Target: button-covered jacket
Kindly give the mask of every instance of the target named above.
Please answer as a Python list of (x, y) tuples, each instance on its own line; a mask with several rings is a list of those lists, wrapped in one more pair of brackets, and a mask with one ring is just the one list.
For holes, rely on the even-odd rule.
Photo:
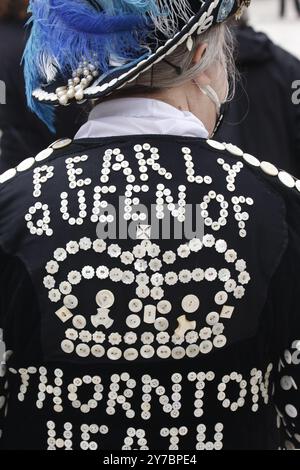
[(294, 448), (300, 446), (299, 394), (300, 374), (300, 321), (298, 304), (300, 248), (299, 199), (300, 182), (267, 162), (261, 162), (232, 145), (195, 138), (147, 135), (58, 142), (0, 176), (0, 312), (1, 344), (0, 402), (2, 435), (0, 447), (4, 449), (148, 449), (197, 450)]

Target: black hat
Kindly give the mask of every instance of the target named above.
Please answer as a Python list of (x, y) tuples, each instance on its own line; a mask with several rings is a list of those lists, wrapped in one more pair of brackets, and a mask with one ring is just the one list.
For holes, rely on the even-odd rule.
[(194, 34), (201, 35), (214, 25), (222, 23), (234, 14), (240, 15), (244, 7), (250, 5), (251, 0), (32, 0), (30, 5), (32, 29), (25, 53), (25, 77), (29, 106), (50, 126), (53, 118), (51, 107), (40, 104), (57, 105), (67, 105), (74, 100), (81, 103), (88, 99), (102, 98), (121, 88), (157, 63), (167, 58), (179, 45), (186, 43), (188, 49), (192, 50)]

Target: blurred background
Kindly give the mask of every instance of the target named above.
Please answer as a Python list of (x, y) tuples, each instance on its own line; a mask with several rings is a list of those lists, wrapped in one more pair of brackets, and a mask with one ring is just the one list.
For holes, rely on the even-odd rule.
[(251, 23), (255, 28), (268, 34), (273, 40), (277, 44), (281, 46), (297, 56), (300, 60), (300, 12), (298, 15), (296, 9), (294, 0), (285, 0), (285, 9), (284, 16), (281, 15), (282, 0), (252, 0), (252, 4), (249, 10)]

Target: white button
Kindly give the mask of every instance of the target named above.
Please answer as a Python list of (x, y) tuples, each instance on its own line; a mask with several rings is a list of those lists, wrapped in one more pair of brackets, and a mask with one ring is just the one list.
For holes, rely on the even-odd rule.
[(169, 324), (169, 323), (167, 319), (163, 317), (160, 317), (156, 319), (154, 324), (155, 328), (159, 331), (164, 331), (168, 328)]
[(295, 186), (295, 181), (293, 177), (291, 175), (284, 171), (281, 171), (278, 175), (279, 180), (286, 186), (290, 188), (294, 188)]
[(52, 143), (50, 147), (52, 147), (54, 149), (60, 149), (70, 145), (72, 143), (72, 139), (67, 138), (65, 139), (61, 139), (53, 143)]
[(282, 389), (287, 391), (291, 389), (292, 387), (292, 380), (290, 376), (283, 376), (280, 381), (280, 382)]
[(65, 322), (69, 320), (73, 315), (68, 309), (68, 308), (64, 306), (55, 312), (55, 313), (62, 322)]
[(229, 319), (231, 318), (234, 311), (234, 307), (232, 306), (225, 306), (227, 305), (223, 306), (220, 316), (221, 318), (225, 318)]
[(73, 352), (74, 350), (74, 343), (69, 340), (63, 340), (61, 343), (61, 347), (62, 351), (69, 354)]
[(105, 353), (105, 350), (103, 346), (99, 345), (94, 345), (91, 349), (91, 354), (95, 357), (100, 358), (98, 357), (103, 357)]
[(120, 359), (122, 355), (122, 352), (119, 348), (115, 347), (111, 347), (113, 348), (109, 348), (107, 352), (107, 357), (112, 360), (116, 360)]
[(213, 148), (220, 150), (224, 150), (226, 149), (225, 145), (217, 141), (209, 139), (208, 141), (207, 139), (207, 144)]
[(136, 299), (132, 299), (129, 303), (129, 307), (130, 311), (134, 312), (135, 313), (140, 312), (142, 309), (143, 305), (141, 301), (142, 300)]
[(16, 170), (13, 168), (6, 171), (0, 175), (0, 183), (3, 183), (9, 180), (15, 176), (16, 174)]
[(155, 353), (155, 352), (154, 348), (150, 345), (145, 345), (141, 347), (140, 352), (141, 356), (147, 359), (153, 357), (153, 356)]
[(153, 324), (155, 322), (156, 316), (156, 307), (152, 305), (146, 305), (144, 309), (144, 322), (149, 324)]
[(158, 346), (157, 353), (158, 357), (163, 358), (161, 359), (165, 359), (169, 357), (170, 357), (171, 353), (171, 349), (167, 346), (160, 346), (159, 348)]
[(285, 406), (285, 411), (288, 416), (292, 418), (296, 418), (298, 414), (298, 411), (297, 410), (293, 405), (289, 404)]
[(77, 315), (73, 318), (72, 322), (74, 327), (78, 329), (83, 329), (86, 325), (86, 319), (81, 315)]
[(34, 160), (33, 156), (22, 161), (17, 167), (17, 171), (20, 172), (24, 171), (28, 169), (35, 163), (35, 158)]
[(253, 166), (258, 167), (260, 166), (260, 161), (255, 157), (254, 156), (247, 153), (244, 153), (243, 156), (243, 158), (245, 161)]
[(213, 343), (216, 348), (221, 348), (225, 346), (227, 342), (227, 340), (225, 336), (223, 335), (219, 335), (215, 337)]
[(232, 144), (226, 144), (225, 146), (227, 151), (236, 156), (240, 156), (239, 157), (243, 156), (243, 154), (244, 152), (238, 147)]
[(127, 317), (126, 322), (127, 326), (131, 328), (138, 328), (141, 322), (140, 316), (132, 314)]
[(88, 345), (86, 344), (81, 343), (76, 346), (76, 352), (79, 357), (85, 357), (89, 356), (90, 352), (90, 349)]
[(184, 297), (182, 301), (182, 307), (184, 311), (188, 313), (192, 313), (196, 312), (199, 308), (200, 304), (199, 298), (197, 296), (193, 295), (188, 295)]
[(64, 299), (64, 305), (69, 309), (73, 309), (77, 307), (78, 305), (78, 300), (76, 296), (72, 295), (66, 295)]
[(137, 359), (138, 355), (138, 351), (136, 349), (132, 348), (129, 348), (124, 351), (124, 358), (129, 361), (133, 361)]
[(206, 320), (207, 324), (211, 326), (217, 324), (219, 320), (219, 316), (217, 312), (211, 312), (207, 315)]
[(158, 312), (161, 314), (168, 314), (172, 310), (172, 306), (170, 302), (166, 300), (161, 300), (163, 301), (158, 302), (157, 307)]
[(38, 153), (35, 157), (36, 162), (42, 161), (48, 158), (54, 151), (52, 148), (47, 148)]
[(271, 176), (277, 176), (279, 172), (276, 166), (269, 162), (263, 161), (260, 165), (262, 170), (267, 174)]
[(217, 293), (215, 297), (215, 303), (218, 305), (222, 305), (226, 302), (228, 298), (228, 294), (224, 291), (221, 291)]
[(115, 298), (112, 292), (108, 290), (102, 290), (98, 292), (96, 296), (96, 301), (97, 303), (100, 307), (109, 308), (114, 304)]
[(201, 353), (203, 354), (207, 354), (208, 353), (212, 350), (213, 346), (212, 342), (208, 340), (204, 340), (206, 341), (202, 341), (199, 348)]

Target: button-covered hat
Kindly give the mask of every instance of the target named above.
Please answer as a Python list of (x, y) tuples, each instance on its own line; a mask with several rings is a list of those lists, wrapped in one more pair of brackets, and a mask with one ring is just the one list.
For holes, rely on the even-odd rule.
[(30, 6), (32, 29), (25, 53), (25, 77), (29, 105), (50, 127), (53, 120), (53, 107), (43, 105), (67, 105), (73, 101), (81, 103), (88, 99), (101, 98), (133, 81), (142, 73), (172, 53), (179, 45), (186, 43), (188, 49), (192, 50), (194, 34), (201, 35), (214, 25), (222, 23), (234, 14), (239, 15), (244, 7), (250, 5), (251, 0), (31, 0)]

